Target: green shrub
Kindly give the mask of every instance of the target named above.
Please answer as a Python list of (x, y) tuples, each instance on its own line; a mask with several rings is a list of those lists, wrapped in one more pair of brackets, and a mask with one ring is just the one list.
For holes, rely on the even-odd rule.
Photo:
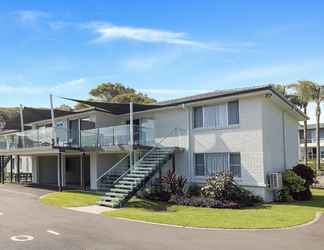
[(305, 185), (304, 187), (305, 181), (302, 177), (301, 177), (296, 174), (293, 170), (287, 170), (282, 173), (283, 186), (287, 188), (290, 194), (303, 191), (305, 190)]
[(239, 186), (234, 180), (233, 176), (225, 172), (219, 173), (214, 176), (208, 178), (207, 182), (201, 189), (203, 196), (213, 199), (221, 201), (228, 201), (235, 202), (239, 203), (241, 207), (248, 206), (252, 206), (258, 203), (263, 202), (262, 198), (254, 195), (249, 191)]
[(306, 190), (305, 186), (305, 182), (306, 182), (303, 178), (299, 176), (292, 170), (287, 170), (282, 173), (283, 188), (279, 193), (279, 201), (289, 202), (290, 201), (294, 200), (294, 196), (298, 193), (303, 192)]
[(297, 164), (293, 169), (293, 170), (297, 175), (301, 177), (305, 180), (305, 185), (304, 183), (305, 190), (300, 192), (293, 193), (292, 195), (295, 200), (302, 201), (309, 200), (312, 198), (312, 194), (310, 188), (311, 184), (312, 185), (316, 182), (315, 173), (313, 169), (303, 164)]

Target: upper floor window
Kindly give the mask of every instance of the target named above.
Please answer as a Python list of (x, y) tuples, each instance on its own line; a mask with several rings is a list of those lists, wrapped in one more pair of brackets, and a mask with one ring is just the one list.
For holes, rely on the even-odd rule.
[(239, 101), (233, 101), (231, 102), (214, 105), (198, 107), (195, 107), (193, 112), (194, 112), (193, 118), (194, 124), (193, 123), (194, 128), (225, 128), (229, 126), (227, 125), (232, 125), (239, 124)]

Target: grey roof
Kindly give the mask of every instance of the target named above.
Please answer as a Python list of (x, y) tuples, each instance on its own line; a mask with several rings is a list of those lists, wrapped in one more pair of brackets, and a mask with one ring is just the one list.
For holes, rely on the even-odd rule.
[[(267, 90), (271, 91), (283, 101), (296, 111), (301, 116), (305, 117), (303, 113), (291, 102), (285, 97), (275, 90), (272, 85), (263, 85), (259, 86), (249, 87), (243, 88), (239, 88), (227, 90), (215, 91), (210, 92), (191, 96), (187, 97), (174, 99), (150, 104), (134, 104), (134, 110), (135, 112), (160, 108), (174, 106), (189, 103), (211, 99), (220, 98), (224, 97), (250, 93)], [(70, 100), (86, 104), (100, 109), (113, 114), (124, 114), (129, 112), (128, 104), (97, 102), (88, 101), (72, 99), (68, 98), (63, 98)]]
[(157, 105), (166, 106), (175, 105), (184, 103), (188, 103), (198, 101), (210, 99), (214, 98), (218, 98), (228, 96), (241, 94), (259, 91), (270, 89), (272, 89), (272, 85), (259, 85), (261, 86), (247, 87), (243, 88), (239, 88), (224, 90), (218, 90), (210, 92), (199, 94), (181, 98), (173, 99), (165, 101), (158, 102), (156, 103)]

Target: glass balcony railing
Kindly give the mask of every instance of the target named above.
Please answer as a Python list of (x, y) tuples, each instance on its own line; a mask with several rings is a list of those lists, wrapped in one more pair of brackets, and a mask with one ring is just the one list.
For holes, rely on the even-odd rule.
[[(81, 147), (106, 147), (113, 146), (130, 145), (131, 143), (130, 129), (130, 125), (119, 125), (121, 126), (106, 127), (88, 130), (81, 131)], [(134, 145), (145, 145), (150, 146), (154, 144), (154, 138), (153, 129), (134, 125), (133, 133), (134, 137)]]
[[(57, 146), (75, 148), (86, 147), (103, 147), (127, 145), (131, 145), (130, 134), (130, 125), (119, 125), (121, 126), (106, 127), (87, 130), (83, 130), (79, 133), (72, 133), (64, 128), (55, 128), (54, 132), (52, 127), (42, 128), (4, 135), (0, 135), (0, 150), (9, 150), (33, 148), (40, 148)], [(150, 146), (154, 145), (154, 136), (153, 129), (141, 126), (134, 125), (133, 133), (134, 135), (134, 145), (145, 145)]]
[[(17, 149), (36, 148), (40, 148), (56, 146), (63, 146), (68, 145), (69, 142), (68, 137), (68, 133), (66, 129), (56, 128), (54, 132), (52, 127), (44, 128), (37, 129), (27, 130), (23, 132), (14, 133), (6, 135), (0, 135), (0, 150), (12, 150)], [(55, 136), (56, 140), (53, 140), (53, 136)]]

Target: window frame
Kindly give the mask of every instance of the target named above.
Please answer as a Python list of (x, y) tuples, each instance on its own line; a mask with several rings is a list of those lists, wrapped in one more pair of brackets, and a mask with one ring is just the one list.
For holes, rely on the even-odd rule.
[[(192, 121), (191, 123), (192, 129), (197, 130), (218, 130), (230, 128), (235, 128), (239, 127), (240, 123), (240, 104), (239, 99), (237, 99), (231, 101), (213, 104), (207, 105), (202, 105), (193, 107), (192, 112)], [(213, 106), (224, 105), (225, 103), (226, 109), (226, 117), (225, 126), (223, 127), (207, 127), (206, 124), (206, 120), (205, 115), (204, 108)], [(238, 123), (229, 124), (229, 103), (233, 103), (231, 102), (237, 102), (238, 106)], [(200, 122), (202, 126), (197, 127), (196, 124), (197, 124), (196, 115), (195, 113), (197, 109), (201, 109), (201, 114), (202, 118)]]
[[(227, 166), (225, 170), (224, 171), (229, 173), (232, 174), (231, 168), (232, 166), (239, 167), (240, 171), (238, 176), (232, 176), (236, 179), (241, 179), (242, 177), (242, 169), (241, 152), (210, 152), (206, 153), (193, 153), (194, 163), (194, 176), (197, 177), (208, 177), (210, 176), (205, 174), (208, 172), (206, 168), (207, 168), (206, 155), (209, 154), (226, 154), (227, 162)], [(204, 175), (197, 175), (196, 166), (197, 166), (196, 161), (196, 155), (203, 155), (203, 159), (204, 165), (203, 164), (204, 170)], [(236, 164), (231, 164), (231, 155), (235, 155), (235, 154), (239, 155), (239, 158), (240, 162)]]

